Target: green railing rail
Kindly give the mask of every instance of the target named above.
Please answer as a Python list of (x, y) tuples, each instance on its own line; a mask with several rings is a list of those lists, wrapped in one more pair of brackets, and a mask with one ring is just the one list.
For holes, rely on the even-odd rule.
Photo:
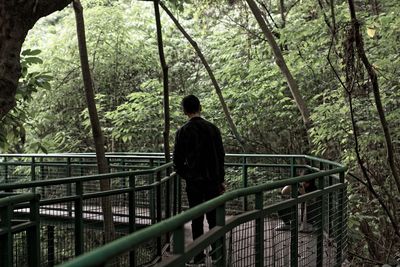
[[(0, 193), (0, 266), (13, 266), (17, 259), (14, 245), (14, 241), (22, 243), (27, 252), (27, 265), (32, 267), (40, 265), (40, 238), (39, 227), (40, 223), (39, 212), (39, 200), (40, 196), (38, 194), (28, 193), (22, 194)], [(26, 203), (29, 208), (29, 215), (27, 220), (15, 220), (14, 216), (14, 212), (17, 207)]]
[[(173, 163), (169, 163), (155, 168), (134, 171), (63, 178), (16, 183), (8, 183), (0, 184), (0, 190), (5, 192), (29, 190), (33, 192), (42, 192), (46, 196), (53, 187), (57, 187), (55, 197), (51, 197), (40, 200), (40, 214), (42, 218), (47, 216), (47, 222), (57, 218), (59, 222), (69, 223), (73, 223), (72, 227), (74, 228), (72, 244), (74, 247), (74, 253), (70, 254), (69, 259), (85, 252), (84, 224), (96, 224), (92, 221), (101, 220), (102, 213), (100, 207), (100, 199), (108, 197), (120, 197), (125, 194), (124, 207), (128, 207), (128, 213), (123, 213), (113, 212), (115, 223), (124, 223), (126, 229), (122, 232), (130, 233), (135, 231), (137, 226), (160, 222), (162, 220), (178, 212), (178, 198), (172, 196), (180, 196), (177, 192), (178, 184), (178, 180), (175, 173), (168, 174)], [(147, 214), (141, 215), (135, 210), (137, 202), (135, 198), (140, 192), (146, 192), (149, 196)], [(93, 192), (93, 182), (98, 182), (104, 179), (119, 182), (120, 187), (110, 190)], [(54, 253), (54, 240), (48, 240), (47, 248), (50, 248), (44, 261), (48, 265), (54, 265), (56, 261)], [(161, 238), (156, 238), (157, 248), (156, 255), (161, 255), (162, 245)], [(144, 185), (137, 185), (137, 177), (145, 175)], [(48, 225), (47, 234), (51, 231), (54, 239), (54, 225)], [(169, 192), (162, 195), (160, 192), (163, 185), (167, 192), (172, 188), (173, 195)], [(85, 207), (91, 207), (92, 205), (96, 208), (92, 210), (85, 210)], [(67, 187), (63, 190), (59, 190), (58, 186)], [(126, 179), (129, 181), (121, 183), (121, 179)], [(89, 192), (85, 192), (85, 184), (90, 186), (86, 186)], [(101, 226), (93, 226), (92, 228), (97, 228), (101, 229)], [(42, 235), (45, 235), (44, 230)]]
[[(95, 154), (91, 153), (67, 153), (63, 154), (0, 154), (0, 184), (4, 183), (21, 182), (50, 179), (66, 177), (89, 175), (97, 173), (97, 164)], [(155, 154), (151, 155), (142, 154), (128, 155), (107, 154), (106, 157), (110, 167), (111, 172), (129, 171), (150, 168), (161, 165), (163, 161), (162, 155)]]
[[(265, 266), (265, 219), (273, 213), (286, 208), (292, 208), (293, 212), (290, 233), (290, 266), (298, 266), (298, 241), (299, 235), (298, 227), (297, 205), (312, 199), (320, 199), (319, 224), (316, 231), (316, 266), (340, 266), (344, 259), (346, 223), (345, 212), (345, 194), (344, 173), (347, 168), (336, 163), (307, 156), (289, 156), (291, 163), (291, 174), (295, 174), (294, 158), (301, 158), (309, 160), (311, 164), (305, 167), (320, 171), (316, 173), (236, 190), (223, 195), (161, 222), (121, 238), (79, 257), (64, 265), (64, 267), (83, 266), (104, 266), (111, 260), (125, 253), (134, 251), (137, 246), (153, 238), (167, 234), (172, 234), (172, 255), (160, 262), (157, 266), (184, 266), (196, 255), (210, 246), (218, 247), (214, 252), (218, 256), (214, 266), (232, 266), (228, 262), (227, 253), (226, 242), (228, 234), (235, 228), (246, 223), (254, 221), (254, 253), (252, 261), (248, 261), (246, 267), (251, 262), (256, 266)], [(214, 209), (217, 211), (217, 226), (189, 245), (185, 247), (184, 234), (184, 225), (195, 218)], [(228, 202), (240, 198), (254, 196), (255, 202), (254, 210), (245, 212), (226, 221), (226, 206)], [(264, 205), (265, 200), (264, 193), (284, 187), (286, 185), (290, 185), (294, 188), (291, 199), (270, 205)], [(332, 238), (335, 245), (335, 253), (334, 262), (324, 262), (324, 232), (327, 227), (328, 238)], [(298, 183), (318, 179), (319, 189), (310, 193), (299, 196), (297, 192)], [(333, 220), (331, 210), (335, 204), (338, 217)], [(336, 197), (335, 203), (331, 201)], [(279, 157), (287, 157), (280, 154)]]

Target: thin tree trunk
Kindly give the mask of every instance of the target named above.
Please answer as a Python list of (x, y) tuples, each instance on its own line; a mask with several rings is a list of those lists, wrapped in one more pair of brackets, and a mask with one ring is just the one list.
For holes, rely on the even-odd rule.
[(168, 70), (168, 66), (166, 63), (163, 46), (162, 31), (160, 15), (159, 8), (159, 0), (155, 0), (154, 3), (155, 14), (157, 31), (157, 36), (159, 56), (163, 74), (163, 96), (164, 118), (164, 132), (163, 130), (164, 147), (165, 161), (166, 163), (170, 161), (170, 147), (169, 143), (170, 125), (169, 99), (169, 91)]
[[(367, 164), (365, 162), (362, 158), (360, 153), (360, 149), (358, 139), (358, 129), (356, 125), (356, 120), (354, 115), (354, 111), (352, 93), (354, 87), (356, 83), (354, 79), (356, 76), (355, 69), (354, 46), (354, 36), (352, 29), (348, 36), (349, 40), (347, 40), (345, 49), (347, 54), (345, 57), (345, 61), (346, 85), (341, 79), (339, 74), (336, 70), (331, 61), (329, 56), (331, 51), (329, 51), (327, 58), (329, 64), (338, 80), (347, 93), (348, 100), (350, 113), (350, 118), (353, 132), (355, 149), (356, 156), (357, 162), (361, 170), (362, 174), (366, 181), (366, 182), (354, 175), (350, 173), (348, 174), (350, 175), (366, 187), (369, 191), (378, 201), (384, 211), (388, 217), (392, 225), (396, 235), (400, 237), (400, 231), (398, 221), (395, 217), (396, 215), (395, 210), (391, 211), (387, 202), (383, 196), (375, 190), (372, 184), (372, 181), (367, 168)], [(393, 203), (392, 197), (388, 195), (390, 202)], [(333, 38), (332, 38), (330, 50), (331, 50), (333, 43)]]
[(371, 7), (374, 15), (379, 15), (379, 2), (378, 4), (377, 0), (370, 0)]
[(378, 81), (376, 73), (369, 61), (364, 50), (363, 39), (360, 32), (359, 27), (359, 23), (357, 19), (353, 0), (348, 0), (354, 35), (357, 51), (358, 55), (363, 63), (367, 71), (372, 84), (375, 102), (385, 139), (387, 151), (387, 157), (390, 168), (399, 193), (400, 193), (400, 178), (397, 170), (395, 164), (394, 148), (392, 143), (391, 136), (388, 124), (385, 115), (381, 100)]
[(201, 61), (206, 69), (209, 76), (211, 80), (217, 94), (222, 107), (229, 126), (231, 130), (237, 141), (238, 141), (244, 152), (246, 152), (247, 148), (245, 143), (243, 139), (239, 133), (234, 123), (229, 110), (227, 106), (223, 97), (221, 89), (215, 77), (211, 68), (200, 49), (197, 44), (185, 30), (179, 22), (167, 7), (161, 2), (159, 2), (160, 5), (172, 20), (180, 31), (185, 37), (189, 42), (195, 50)]
[[(297, 83), (293, 77), (289, 69), (286, 64), (285, 60), (279, 47), (277, 44), (273, 35), (262, 16), (261, 12), (256, 3), (252, 0), (246, 0), (250, 8), (258, 23), (269, 43), (275, 56), (276, 62), (282, 73), (285, 77), (293, 97), (302, 117), (304, 125), (306, 130), (310, 130), (311, 124), (310, 113), (306, 104), (302, 97)], [(308, 139), (308, 133), (307, 136)]]
[(286, 24), (285, 8), (285, 5), (284, 0), (280, 0), (280, 13), (282, 21), (282, 23), (281, 28), (285, 28)]
[[(77, 34), (78, 40), (82, 74), (84, 85), (87, 104), (92, 128), (92, 132), (95, 145), (96, 154), (98, 169), (98, 173), (109, 173), (109, 167), (105, 156), (104, 139), (99, 120), (96, 107), (92, 80), (88, 60), (88, 56), (86, 44), (83, 10), (80, 0), (73, 0), (73, 6), (76, 18)], [(114, 239), (115, 233), (112, 214), (111, 203), (109, 197), (104, 197), (101, 199), (104, 221), (104, 233), (105, 243), (112, 241)], [(100, 187), (101, 191), (107, 191), (111, 188), (109, 179), (102, 179), (100, 182)]]
[(336, 39), (336, 32), (337, 30), (336, 21), (335, 4), (335, 0), (330, 0), (330, 9), (331, 13), (332, 27), (332, 31), (331, 31), (332, 33), (335, 37)]

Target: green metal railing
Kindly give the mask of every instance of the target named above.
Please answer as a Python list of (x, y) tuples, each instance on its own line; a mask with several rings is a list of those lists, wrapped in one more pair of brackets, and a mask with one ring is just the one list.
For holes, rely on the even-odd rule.
[[(30, 266), (39, 266), (40, 262), (39, 258), (40, 252), (40, 241), (39, 226), (40, 222), (39, 215), (39, 195), (31, 193), (23, 194), (0, 193), (0, 266), (7, 266), (20, 265), (22, 264)], [(19, 220), (14, 217), (14, 213), (16, 209), (20, 209), (22, 207), (28, 207), (28, 219), (24, 220)], [(21, 262), (20, 256), (19, 258), (14, 248), (16, 243), (24, 244), (25, 258), (26, 262)]]
[[(90, 175), (66, 178), (70, 175), (82, 175), (95, 172), (95, 159), (93, 154), (35, 155), (0, 155), (0, 191), (27, 192), (37, 192), (43, 196), (40, 202), (41, 232), (41, 250), (40, 261), (42, 266), (53, 266), (84, 253), (66, 266), (100, 266), (104, 265), (127, 266), (144, 266), (152, 263), (158, 266), (182, 266), (190, 261), (197, 254), (205, 250), (210, 265), (220, 266), (339, 266), (346, 254), (346, 190), (344, 182), (345, 167), (333, 162), (303, 155), (273, 155), (227, 154), (226, 162), (227, 193), (213, 200), (181, 213), (188, 205), (182, 192), (184, 184), (174, 173), (168, 174), (169, 164), (163, 165), (162, 153), (150, 153), (125, 154), (120, 153), (107, 155), (115, 173), (104, 175)], [(193, 242), (184, 244), (184, 225), (197, 216), (213, 209), (217, 210), (217, 226)], [(104, 197), (111, 198), (117, 240), (103, 246), (102, 212), (99, 202)], [(297, 188), (302, 182), (317, 179), (318, 190), (302, 195), (297, 195)], [(304, 232), (299, 225), (304, 213), (313, 219), (312, 231)], [(284, 185), (291, 185), (294, 190), (290, 199), (282, 199), (278, 192)], [(100, 179), (111, 179), (112, 190), (103, 192), (96, 185)], [(289, 231), (276, 230), (284, 217), (289, 218), (291, 222)], [(299, 170), (310, 169), (316, 173), (299, 177)], [(66, 245), (61, 242), (61, 238), (73, 240)], [(116, 172), (119, 170), (132, 170), (136, 171)], [(51, 179), (52, 175), (63, 178)], [(302, 211), (305, 205), (307, 212)], [(24, 217), (20, 212), (15, 214)]]
[[(44, 168), (57, 168), (64, 163), (56, 163), (47, 161), (33, 167), (32, 162), (37, 164), (36, 156), (33, 160), (29, 160), (29, 169), (35, 172), (35, 174), (25, 173), (25, 177), (20, 176), (19, 170), (15, 169), (18, 175), (12, 177), (12, 172), (8, 171), (8, 175), (15, 183), (0, 183), (0, 191), (11, 192), (39, 192), (42, 196), (39, 212), (42, 224), (40, 231), (42, 247), (40, 260), (42, 266), (51, 266), (74, 257), (101, 245), (104, 241), (104, 232), (112, 229), (103, 229), (102, 199), (107, 198), (111, 204), (115, 229), (115, 238), (131, 233), (137, 229), (160, 221), (177, 213), (179, 204), (176, 197), (180, 194), (166, 194), (165, 192), (176, 192), (179, 181), (174, 173), (170, 174), (171, 163), (156, 167), (150, 168), (159, 159), (146, 157), (148, 164), (140, 170), (99, 175), (93, 175), (52, 179), (34, 179), (26, 181), (26, 176), (38, 178), (44, 176), (39, 172)], [(153, 243), (158, 245), (155, 250), (143, 248), (144, 252), (139, 260), (141, 264), (147, 263), (156, 259), (157, 255), (161, 255), (166, 238), (155, 238)], [(101, 191), (99, 187), (99, 180), (107, 179), (111, 181), (111, 190)], [(128, 157), (132, 164), (123, 166), (127, 169), (138, 163), (137, 158), (143, 163), (143, 157), (134, 157)], [(8, 161), (11, 166), (25, 166), (25, 161)], [(23, 218), (27, 216), (26, 212), (17, 212), (13, 214), (18, 218)], [(70, 172), (57, 173), (62, 177)], [(74, 168), (80, 169), (82, 167), (75, 164)], [(61, 155), (57, 155), (58, 159), (65, 159)], [(20, 246), (22, 251), (22, 244), (14, 244), (14, 246)], [(67, 164), (68, 169), (73, 166)], [(132, 261), (136, 258), (131, 255)], [(72, 158), (70, 154), (66, 159)], [(122, 262), (128, 262), (125, 258)], [(84, 162), (85, 166), (90, 165)], [(124, 159), (126, 164), (128, 160)]]
[[(318, 215), (319, 219), (315, 232), (316, 246), (316, 253), (315, 264), (306, 263), (306, 266), (340, 266), (344, 258), (345, 248), (344, 244), (345, 222), (345, 195), (344, 172), (346, 168), (331, 162), (310, 157), (304, 156), (303, 159), (311, 161), (309, 166), (300, 166), (316, 170), (317, 173), (264, 184), (236, 190), (223, 195), (176, 216), (108, 244), (92, 252), (77, 258), (63, 266), (105, 266), (108, 261), (124, 253), (135, 250), (135, 247), (152, 238), (170, 233), (172, 237), (172, 255), (160, 262), (157, 266), (184, 266), (195, 256), (211, 246), (216, 247), (213, 266), (264, 266), (269, 265), (265, 260), (265, 240), (270, 231), (265, 232), (266, 221), (273, 213), (286, 208), (292, 208), (293, 212), (290, 234), (290, 266), (299, 266), (298, 252), (299, 254), (298, 210), (298, 205), (312, 199), (319, 199), (321, 208)], [(240, 261), (228, 262), (234, 255), (230, 255), (226, 244), (232, 234), (233, 230), (251, 221), (254, 235), (249, 236), (253, 239), (254, 254), (248, 253), (249, 258), (244, 258)], [(189, 245), (185, 246), (184, 233), (184, 225), (198, 216), (215, 209), (217, 213), (217, 226)], [(233, 217), (226, 221), (226, 205), (231, 201), (240, 198), (245, 198), (244, 205), (246, 211), (249, 196), (255, 200), (254, 209)], [(291, 185), (293, 189), (292, 199), (265, 206), (265, 193), (281, 188), (286, 185)], [(313, 180), (318, 179), (319, 188), (315, 191), (301, 196), (297, 195), (297, 186), (302, 182)], [(333, 259), (324, 259), (324, 252), (325, 246), (324, 239), (329, 239), (335, 246)], [(294, 176), (297, 166), (294, 160), (300, 157), (290, 157), (290, 172)], [(337, 218), (333, 219), (333, 209), (335, 209)], [(277, 266), (274, 260), (270, 265)], [(247, 179), (243, 179), (245, 188)], [(279, 266), (286, 266), (282, 262)], [(326, 230), (328, 237), (324, 236)], [(275, 163), (270, 167), (276, 167)], [(281, 167), (287, 167), (284, 163)], [(246, 178), (245, 171), (243, 177)]]
[[(66, 153), (64, 154), (0, 154), (0, 184), (7, 183), (32, 181), (68, 177), (89, 175), (97, 173), (97, 163), (94, 153), (81, 154), (73, 153)], [(108, 154), (107, 157), (111, 172), (115, 172), (141, 170), (161, 165), (163, 161), (162, 155), (155, 154), (151, 155), (142, 154), (134, 155), (120, 155)]]

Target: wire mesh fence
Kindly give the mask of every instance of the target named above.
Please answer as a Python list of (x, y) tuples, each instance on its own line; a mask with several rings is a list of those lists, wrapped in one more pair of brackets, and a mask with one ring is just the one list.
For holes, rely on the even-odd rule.
[[(170, 191), (176, 181), (176, 176), (167, 175), (166, 166), (156, 171), (152, 171), (151, 167), (160, 166), (162, 161), (140, 157), (140, 159), (127, 157), (121, 159), (114, 157), (108, 160), (112, 171), (127, 171), (140, 169), (138, 173), (115, 175), (108, 178), (110, 186), (108, 191), (101, 190), (100, 183), (101, 178), (86, 175), (96, 174), (96, 163), (93, 157), (50, 156), (26, 157), (20, 155), (0, 158), (1, 166), (1, 176), (0, 191), (12, 191), (16, 193), (36, 192), (42, 196), (39, 212), (41, 220), (40, 235), (40, 266), (54, 266), (85, 252), (92, 250), (138, 229), (142, 228), (172, 215), (172, 203), (178, 201), (170, 196)], [(164, 246), (168, 238), (164, 237), (139, 246), (134, 261), (141, 266), (153, 261), (161, 253), (155, 248)], [(28, 257), (18, 257), (26, 253), (27, 241), (19, 234), (13, 238), (13, 251), (16, 255), (12, 266), (27, 266), (28, 262), (22, 261)], [(118, 257), (110, 266), (125, 266), (131, 260), (129, 253)], [(24, 207), (15, 212), (15, 216), (20, 219), (26, 218), (30, 211), (30, 207)], [(110, 207), (111, 224), (106, 225), (104, 219), (106, 206)], [(79, 175), (68, 180), (64, 181), (68, 176)], [(106, 237), (106, 232), (111, 232), (111, 238)], [(175, 181), (170, 182), (173, 177)]]
[[(73, 155), (48, 157), (40, 156), (15, 157), (0, 155), (0, 191), (27, 192), (39, 193), (42, 197), (39, 213), (41, 218), (40, 239), (40, 258), (41, 266), (51, 266), (62, 263), (80, 254), (89, 252), (119, 238), (165, 220), (188, 208), (185, 191), (185, 181), (169, 173), (170, 165), (163, 165), (162, 156), (129, 155), (114, 155), (108, 158), (112, 173), (105, 178), (96, 175), (96, 163), (93, 156), (83, 155)], [(300, 176), (303, 169), (309, 169), (316, 173), (328, 170), (334, 166), (313, 158), (309, 159), (299, 156), (230, 155), (226, 167), (227, 192), (255, 186), (280, 183), (282, 185), (262, 192), (261, 202), (256, 194), (245, 194), (239, 197), (227, 199), (224, 205), (225, 217), (233, 222), (224, 227), (223, 241), (213, 242), (204, 247), (197, 256), (204, 256), (205, 266), (333, 266), (344, 259), (346, 250), (346, 200), (345, 189), (332, 186), (343, 185), (337, 174), (321, 176), (315, 179), (315, 188), (306, 192), (301, 189), (307, 181), (282, 183), (290, 178)], [(162, 259), (173, 237), (172, 231), (167, 231), (135, 246), (134, 250), (122, 253), (117, 257), (108, 262), (106, 266), (142, 266), (153, 264)], [(110, 182), (110, 190), (101, 190), (99, 180), (108, 178)], [(291, 186), (296, 194), (283, 195), (282, 190), (285, 185)], [(25, 218), (29, 208), (24, 208), (15, 213), (21, 219)], [(112, 226), (105, 224), (107, 205), (112, 219)], [(19, 256), (27, 251), (23, 245), (13, 248)], [(189, 264), (196, 261), (196, 255), (184, 261)], [(257, 211), (258, 217), (242, 217)], [(25, 243), (22, 235), (18, 240), (19, 244)], [(21, 260), (16, 266), (27, 266)], [(61, 178), (76, 176), (66, 180)]]
[[(39, 214), (38, 210), (39, 200), (39, 195), (31, 193), (23, 194), (19, 194), (7, 192), (0, 192), (0, 266), (37, 266), (39, 263), (40, 248), (39, 221)], [(28, 211), (25, 218), (18, 218), (14, 213), (21, 211), (22, 206), (28, 207)]]

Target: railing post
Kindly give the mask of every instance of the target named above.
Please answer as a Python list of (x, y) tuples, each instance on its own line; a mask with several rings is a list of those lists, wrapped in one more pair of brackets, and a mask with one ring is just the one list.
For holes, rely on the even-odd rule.
[(107, 166), (109, 166), (109, 170), (111, 174), (112, 172), (112, 168), (111, 163), (112, 163), (110, 158), (106, 156)]
[(0, 228), (5, 230), (3, 234), (0, 234), (0, 266), (5, 267), (9, 267), (13, 266), (13, 236), (11, 232), (12, 218), (13, 209), (12, 205), (8, 205), (10, 206), (1, 207), (0, 210)]
[[(263, 267), (264, 265), (264, 216), (263, 218), (261, 211), (260, 213), (260, 217), (258, 217), (255, 221), (255, 249), (256, 257), (255, 262), (257, 267)], [(262, 211), (263, 207), (263, 192), (261, 192), (256, 194), (255, 199), (255, 208), (258, 210)]]
[[(132, 233), (136, 231), (136, 214), (135, 187), (136, 187), (135, 182), (135, 176), (133, 176), (135, 175), (129, 176), (129, 188), (130, 190), (128, 194), (128, 201), (129, 207), (128, 205), (129, 213), (129, 233)], [(136, 250), (134, 249), (129, 252), (129, 257), (130, 265), (128, 266), (136, 266), (137, 262), (136, 261)]]
[[(180, 227), (176, 229), (173, 233), (173, 247), (172, 245), (173, 254), (177, 254), (177, 255), (186, 253), (185, 252), (185, 236), (184, 225), (181, 225)], [(185, 264), (181, 264), (181, 265), (177, 267), (181, 267), (185, 266)]]
[(7, 161), (8, 163), (8, 159), (5, 155), (4, 160), (3, 162), (5, 163), (4, 168), (4, 173), (5, 183), (8, 183), (8, 166)]
[[(168, 179), (165, 184), (166, 188), (165, 195), (165, 217), (166, 219), (171, 217), (171, 197), (170, 195), (172, 190), (171, 189), (170, 172), (168, 167), (166, 170), (166, 175), (168, 178)], [(166, 235), (166, 242), (169, 243), (170, 241), (170, 235), (169, 231)]]
[[(338, 223), (338, 229), (337, 242), (336, 265), (339, 266), (342, 264), (343, 242), (344, 234), (343, 236), (344, 228), (346, 225), (344, 221), (344, 213), (346, 210), (344, 202), (344, 196), (345, 196), (344, 192), (347, 188), (345, 187), (339, 191), (338, 200), (338, 216), (339, 214)], [(340, 183), (344, 184), (344, 172), (340, 172), (339, 177)]]
[(171, 215), (176, 215), (178, 211), (178, 204), (179, 206), (178, 199), (178, 175), (176, 174), (173, 178), (173, 194), (172, 198), (173, 198), (172, 202), (173, 202), (172, 212), (173, 214)]
[[(330, 238), (334, 233), (334, 214), (333, 195), (334, 193), (332, 192), (328, 194), (328, 234)], [(328, 179), (329, 185), (330, 186), (334, 185), (333, 184), (333, 178), (331, 174)], [(334, 167), (330, 164), (328, 166), (329, 171), (330, 170)]]
[(296, 173), (295, 159), (292, 156), (290, 159), (290, 175), (291, 179), (293, 177), (295, 177)]
[(168, 169), (166, 171), (166, 177), (168, 177), (168, 179), (166, 182), (165, 203), (165, 218), (170, 218), (171, 216), (171, 188), (170, 173)]
[[(71, 158), (69, 157), (67, 157), (66, 175), (67, 177), (71, 177)], [(67, 196), (71, 196), (72, 194), (72, 185), (73, 184), (69, 183), (65, 186), (67, 186), (66, 190), (67, 192)], [(67, 203), (68, 216), (71, 217), (72, 217), (72, 203), (68, 202)]]
[(77, 198), (75, 201), (75, 256), (77, 256), (83, 253), (84, 249), (83, 227), (83, 197), (82, 199), (83, 191), (83, 185), (81, 181), (77, 181), (76, 184), (76, 194)]
[[(225, 267), (226, 265), (226, 244), (225, 239), (226, 241), (225, 234), (223, 236), (216, 241), (214, 250), (215, 252), (215, 259), (217, 260), (216, 267)], [(216, 226), (225, 226), (225, 218), (226, 214), (225, 209), (225, 202), (224, 204), (216, 208)]]
[(85, 163), (83, 159), (84, 158), (79, 158), (79, 164), (80, 176), (84, 176), (84, 171), (83, 164)]
[[(325, 208), (326, 197), (325, 197), (324, 193), (323, 193), (320, 198), (320, 209), (319, 220), (320, 224), (317, 229), (317, 260), (316, 265), (317, 267), (321, 267), (323, 266), (324, 250), (324, 241), (323, 243), (324, 236), (325, 214), (326, 213)], [(325, 186), (324, 176), (320, 177), (319, 176), (318, 186), (320, 190), (323, 190)], [(320, 170), (324, 171), (324, 165), (321, 161), (320, 164)]]
[[(290, 231), (291, 237), (290, 254), (290, 258), (291, 266), (293, 267), (298, 265), (298, 203), (297, 203), (292, 207), (291, 212), (291, 218)], [(290, 159), (290, 177), (295, 177), (296, 175), (296, 171), (295, 160), (292, 156)], [(297, 199), (298, 195), (298, 183), (296, 183), (291, 185), (291, 197), (295, 199)]]
[(55, 241), (54, 243), (55, 234), (54, 232), (55, 226), (51, 225), (47, 225), (47, 256), (48, 266), (54, 266), (55, 262)]
[[(248, 157), (244, 156), (242, 158), (242, 172), (243, 188), (247, 188), (248, 186), (248, 173), (247, 158)], [(248, 200), (247, 196), (244, 196), (243, 199), (244, 211), (247, 211), (248, 209)]]
[[(125, 167), (126, 162), (125, 164), (125, 158), (122, 158), (121, 160), (121, 164), (123, 168), (122, 167), (122, 171), (127, 171), (127, 169)], [(127, 184), (126, 186), (126, 180), (125, 176), (122, 180), (122, 187), (125, 188), (126, 188)]]
[[(155, 204), (156, 206), (155, 200), (156, 196), (154, 191), (154, 187), (153, 186), (150, 190), (149, 188), (149, 205), (150, 205), (149, 209), (149, 213), (151, 221), (151, 224), (155, 224), (156, 222), (156, 209)], [(152, 173), (150, 174), (149, 175), (149, 184), (155, 183), (154, 182), (154, 174)], [(152, 159), (150, 159), (150, 168), (153, 168), (154, 166), (154, 160)]]
[[(36, 179), (36, 174), (35, 170), (36, 168), (35, 157), (33, 157), (35, 156), (31, 157), (31, 181), (35, 181)], [(36, 193), (36, 187), (33, 187), (32, 190), (33, 193)]]
[(71, 158), (69, 157), (67, 157), (67, 161), (66, 164), (67, 162), (66, 171), (66, 177), (70, 177), (72, 176), (71, 173), (72, 175), (71, 162)]
[[(297, 267), (298, 265), (298, 203), (296, 202), (292, 208), (291, 217), (290, 231), (291, 237), (290, 254), (290, 258), (291, 266), (293, 267)], [(295, 199), (299, 198), (298, 197), (298, 183), (296, 183), (291, 185), (291, 197)], [(291, 169), (294, 169), (294, 165), (292, 163), (291, 165)]]
[[(42, 156), (40, 159), (40, 180), (45, 180), (45, 176), (44, 161), (44, 160)], [(46, 198), (46, 189), (44, 185), (42, 188), (41, 186), (41, 192), (42, 192), (41, 196), (44, 198)]]
[[(156, 221), (157, 223), (161, 222), (162, 218), (162, 214), (161, 195), (161, 171), (158, 171), (156, 175), (157, 182), (156, 187)], [(160, 258), (161, 260), (162, 252), (162, 246), (161, 237), (157, 237), (157, 248), (156, 246), (157, 251), (157, 255), (161, 257)]]
[(39, 195), (37, 195), (34, 199), (30, 201), (30, 222), (34, 222), (34, 226), (32, 226), (27, 230), (28, 254), (28, 258), (29, 266), (33, 267), (40, 266), (40, 225), (39, 202)]

